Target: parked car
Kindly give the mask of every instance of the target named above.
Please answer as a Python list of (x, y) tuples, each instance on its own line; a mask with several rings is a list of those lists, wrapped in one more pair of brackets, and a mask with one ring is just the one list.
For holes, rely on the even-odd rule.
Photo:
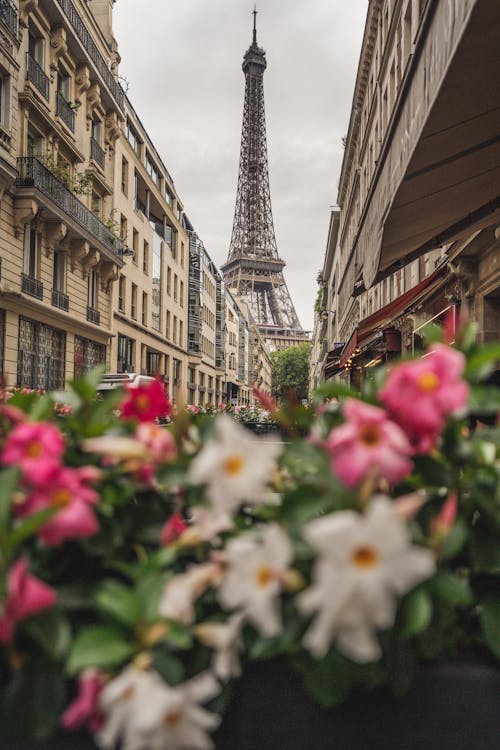
[(98, 392), (103, 394), (108, 391), (117, 387), (123, 387), (127, 385), (130, 387), (137, 387), (141, 385), (144, 385), (154, 380), (154, 377), (143, 375), (136, 373), (108, 373), (103, 376), (101, 382), (98, 387)]

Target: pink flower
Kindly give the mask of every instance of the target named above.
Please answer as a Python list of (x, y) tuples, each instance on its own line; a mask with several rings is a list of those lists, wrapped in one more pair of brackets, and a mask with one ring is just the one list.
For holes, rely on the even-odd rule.
[(275, 400), (268, 394), (264, 391), (254, 388), (253, 391), (255, 396), (264, 409), (268, 410), (271, 414), (277, 411), (277, 405)]
[(135, 439), (147, 448), (152, 459), (159, 463), (167, 463), (173, 461), (177, 455), (177, 446), (174, 437), (167, 429), (152, 422), (142, 422), (137, 427), (135, 431)]
[(64, 449), (64, 439), (59, 429), (49, 423), (23, 422), (16, 425), (10, 434), (0, 457), (0, 462), (6, 465), (17, 465), (22, 468), (25, 480), (36, 485), (44, 484), (52, 473), (55, 467), (59, 465)]
[(14, 630), (16, 623), (54, 605), (57, 600), (57, 595), (54, 590), (38, 579), (27, 572), (27, 561), (20, 559), (12, 565), (7, 578), (7, 598), (2, 607), (3, 613), (0, 617), (0, 641), (8, 645), (12, 643)]
[(55, 546), (66, 540), (93, 536), (99, 529), (98, 523), (91, 506), (98, 502), (98, 494), (87, 485), (89, 477), (89, 467), (74, 469), (61, 467), (55, 470), (45, 486), (37, 488), (27, 497), (25, 502), (16, 506), (17, 515), (25, 516), (52, 507), (57, 510), (54, 516), (42, 525), (38, 533), (43, 541), (50, 546)]
[(411, 471), (411, 463), (408, 457), (411, 451), (411, 447), (405, 435), (398, 425), (389, 420), (384, 410), (354, 399), (346, 399), (342, 408), (346, 420), (344, 424), (332, 430), (327, 440), (326, 447), (332, 458), (332, 470), (348, 487), (353, 487), (369, 473), (385, 478), (392, 483), (398, 482)]
[(169, 545), (181, 536), (187, 530), (187, 525), (180, 514), (176, 511), (165, 524), (160, 535), (160, 540), (163, 545)]
[(455, 522), (458, 506), (456, 493), (451, 493), (446, 500), (437, 516), (431, 520), (430, 528), (431, 534), (435, 541), (440, 542), (444, 541)]
[(126, 419), (134, 419), (140, 422), (151, 422), (158, 418), (162, 418), (170, 415), (172, 410), (171, 404), (168, 399), (163, 385), (157, 378), (148, 383), (134, 387), (126, 387), (127, 395), (120, 408), (122, 417)]
[(392, 416), (407, 433), (416, 451), (424, 452), (429, 450), (434, 446), (448, 416), (461, 414), (466, 404), (469, 391), (468, 386), (461, 378), (465, 364), (465, 358), (461, 352), (442, 344), (436, 344), (431, 347), (429, 355), (417, 361), (399, 364), (389, 374), (387, 382), (378, 395)]
[(101, 675), (95, 670), (91, 669), (85, 671), (79, 676), (78, 691), (78, 695), (62, 715), (61, 719), (61, 723), (64, 728), (71, 731), (77, 730), (86, 725), (91, 732), (95, 733), (101, 728), (104, 718), (98, 707), (98, 700), (101, 692), (104, 686), (104, 681)]

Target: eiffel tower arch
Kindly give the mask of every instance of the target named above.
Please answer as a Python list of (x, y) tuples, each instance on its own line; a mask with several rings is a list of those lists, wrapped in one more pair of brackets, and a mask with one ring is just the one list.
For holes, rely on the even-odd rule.
[(309, 340), (309, 334), (302, 329), (283, 275), (284, 262), (278, 255), (272, 214), (269, 181), (264, 99), (263, 75), (267, 65), (264, 50), (257, 45), (256, 14), (254, 10), (253, 42), (244, 55), (242, 68), (245, 76), (245, 92), (238, 183), (231, 241), (227, 259), (222, 269), (226, 284), (232, 292), (246, 302), (261, 334), (271, 350), (299, 344)]

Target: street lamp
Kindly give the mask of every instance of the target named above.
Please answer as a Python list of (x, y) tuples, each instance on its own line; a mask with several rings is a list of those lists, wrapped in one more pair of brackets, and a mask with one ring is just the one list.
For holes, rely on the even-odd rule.
[(323, 309), (320, 313), (320, 319), (324, 321), (326, 321), (331, 313), (332, 317), (332, 322), (334, 321), (336, 316), (336, 312), (335, 310), (331, 310)]

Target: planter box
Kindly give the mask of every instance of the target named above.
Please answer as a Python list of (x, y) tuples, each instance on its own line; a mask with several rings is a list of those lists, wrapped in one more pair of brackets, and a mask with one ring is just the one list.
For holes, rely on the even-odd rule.
[(476, 664), (453, 664), (422, 668), (410, 692), (399, 700), (384, 690), (351, 698), (339, 708), (325, 709), (316, 704), (303, 690), (300, 676), (291, 671), (285, 663), (277, 661), (249, 665), (244, 677), (236, 686), (229, 709), (215, 737), (217, 750), (486, 750), (497, 746), (500, 685), (500, 670)]
[[(217, 750), (490, 750), (498, 745), (498, 696), (500, 692), (500, 670), (477, 664), (453, 664), (422, 668), (410, 692), (400, 700), (383, 690), (353, 698), (337, 709), (323, 709), (304, 693), (300, 676), (290, 670), (282, 660), (248, 665), (244, 676), (236, 685), (230, 706), (214, 739)], [(95, 746), (85, 734), (64, 734), (38, 746), (36, 750), (94, 750)], [(0, 739), (0, 750), (33, 750), (33, 746)]]

